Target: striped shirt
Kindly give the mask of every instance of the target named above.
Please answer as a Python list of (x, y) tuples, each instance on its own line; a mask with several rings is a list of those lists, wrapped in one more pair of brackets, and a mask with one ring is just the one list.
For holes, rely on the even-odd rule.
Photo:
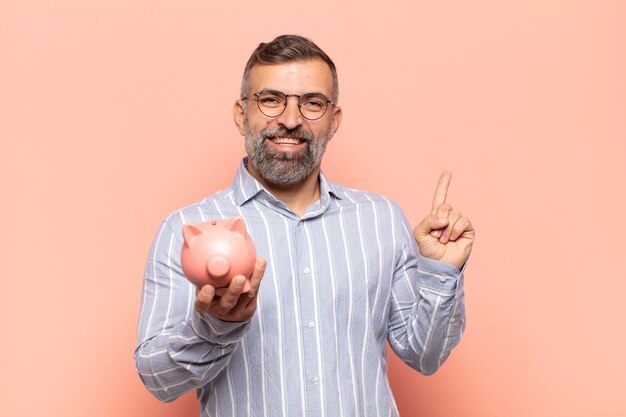
[[(146, 266), (135, 359), (138, 372), (147, 389), (161, 401), (171, 401), (189, 390), (196, 389), (202, 416), (377, 417), (398, 415), (387, 375), (386, 341), (406, 364), (426, 375), (435, 372), (460, 340), (465, 324), (462, 271), (449, 264), (420, 256), (408, 222), (397, 204), (382, 196), (346, 188), (320, 175), (321, 198), (300, 217), (264, 189), (247, 171), (244, 158), (231, 187), (171, 214), (162, 224), (153, 241)], [(249, 322), (225, 322), (194, 310), (195, 287), (183, 277), (180, 261), (183, 224), (243, 215), (259, 256), (267, 260), (267, 268), (259, 290), (257, 311)]]

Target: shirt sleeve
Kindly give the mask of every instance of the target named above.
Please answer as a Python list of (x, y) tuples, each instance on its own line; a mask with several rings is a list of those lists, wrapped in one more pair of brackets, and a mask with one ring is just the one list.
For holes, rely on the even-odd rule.
[(226, 366), (239, 341), (249, 327), (249, 322), (225, 322), (206, 314), (200, 314), (194, 310), (196, 288), (184, 277), (180, 263), (180, 254), (182, 243), (182, 236), (174, 232), (173, 227), (165, 221), (161, 226), (152, 243), (145, 270), (143, 287), (142, 304), (138, 328), (138, 340), (134, 355), (137, 371), (143, 383), (156, 398), (162, 401), (171, 401), (188, 391), (205, 385), (219, 374)]
[(388, 340), (394, 352), (407, 364), (421, 373), (427, 375), (434, 374), (448, 357), (452, 349), (460, 342), (465, 326), (465, 319), (463, 273), (454, 266), (448, 263), (427, 258), (420, 255), (407, 220), (402, 216), (403, 220), (398, 232), (398, 240), (402, 243), (399, 247), (392, 287), (392, 299), (390, 309)]

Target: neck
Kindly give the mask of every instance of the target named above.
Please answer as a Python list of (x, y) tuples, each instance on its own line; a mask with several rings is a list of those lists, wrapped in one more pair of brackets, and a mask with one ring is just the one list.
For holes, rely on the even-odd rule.
[(260, 175), (251, 162), (248, 162), (248, 172), (263, 185), (271, 194), (284, 203), (299, 216), (301, 217), (309, 206), (319, 200), (320, 196), (319, 174), (320, 170), (319, 166), (310, 173), (302, 182), (295, 184), (285, 186), (271, 183), (267, 181)]

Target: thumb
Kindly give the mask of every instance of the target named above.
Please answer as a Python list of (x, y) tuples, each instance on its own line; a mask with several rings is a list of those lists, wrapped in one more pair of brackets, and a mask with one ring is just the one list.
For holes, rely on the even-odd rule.
[(430, 234), (431, 231), (445, 228), (448, 224), (448, 218), (441, 218), (435, 215), (431, 214), (425, 217), (413, 230), (414, 238), (417, 239), (421, 239), (426, 236)]

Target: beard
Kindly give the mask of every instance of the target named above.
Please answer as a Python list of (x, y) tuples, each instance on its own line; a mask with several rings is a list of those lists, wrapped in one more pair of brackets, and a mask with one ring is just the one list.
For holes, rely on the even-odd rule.
[[(246, 117), (244, 124), (246, 132), (245, 137), (245, 146), (249, 159), (262, 178), (271, 184), (279, 186), (290, 186), (304, 181), (320, 163), (331, 134), (330, 128), (317, 139), (309, 132), (298, 129), (289, 130), (284, 128), (272, 129), (265, 129), (258, 133), (250, 132)], [(273, 137), (286, 137), (300, 139), (306, 143), (305, 148), (298, 152), (280, 152), (267, 145), (266, 141)]]

